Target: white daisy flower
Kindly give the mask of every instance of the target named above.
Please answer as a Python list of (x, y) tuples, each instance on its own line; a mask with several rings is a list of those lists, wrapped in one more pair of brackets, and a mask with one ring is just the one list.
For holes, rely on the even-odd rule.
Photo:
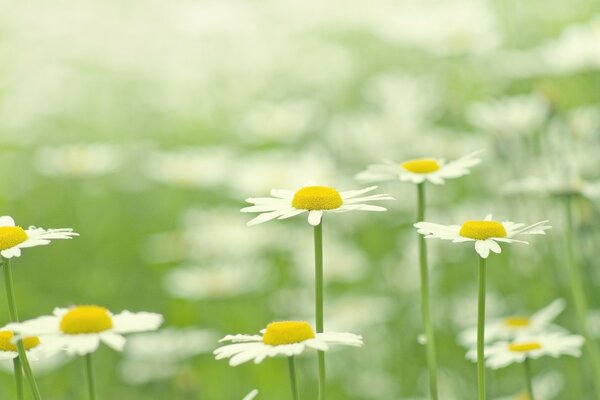
[(295, 191), (276, 189), (271, 190), (271, 197), (255, 198), (249, 198), (245, 200), (255, 205), (241, 209), (242, 212), (260, 212), (260, 215), (248, 222), (249, 226), (269, 221), (273, 219), (286, 219), (308, 211), (308, 222), (314, 226), (319, 225), (324, 212), (333, 212), (338, 213), (352, 211), (386, 211), (386, 208), (364, 203), (369, 201), (394, 200), (388, 194), (377, 194), (362, 197), (358, 197), (374, 190), (378, 187), (372, 186), (364, 189), (338, 192), (335, 188), (324, 186), (305, 186)]
[[(52, 346), (49, 347), (47, 340), (42, 341), (38, 336), (30, 336), (22, 339), (23, 344), (29, 360), (36, 361), (56, 353), (52, 351)], [(5, 360), (11, 360), (19, 356), (16, 345), (14, 342), (14, 332), (4, 327), (0, 329), (0, 361)]]
[(122, 334), (155, 330), (162, 324), (163, 318), (160, 314), (145, 312), (134, 313), (125, 311), (115, 315), (103, 307), (92, 305), (86, 305), (67, 308), (55, 308), (52, 316), (43, 316), (19, 323), (11, 323), (6, 327), (21, 336), (38, 336), (44, 340), (52, 341), (52, 345), (63, 349), (70, 355), (83, 355), (93, 353), (98, 347), (101, 342), (118, 351), (122, 351), (126, 342)]
[(492, 215), (490, 214), (483, 220), (470, 220), (465, 222), (461, 225), (444, 225), (427, 222), (419, 222), (413, 225), (418, 229), (418, 233), (425, 236), (425, 238), (438, 238), (444, 240), (450, 240), (454, 243), (471, 242), (475, 242), (475, 251), (484, 259), (488, 257), (490, 252), (501, 253), (501, 248), (498, 242), (505, 243), (519, 243), (528, 244), (528, 242), (514, 239), (517, 235), (527, 234), (544, 235), (546, 230), (551, 229), (551, 226), (547, 225), (548, 221), (543, 221), (527, 226), (522, 223), (516, 223), (508, 221), (501, 222), (492, 220)]
[(13, 218), (9, 216), (0, 216), (0, 255), (5, 258), (19, 257), (21, 254), (21, 249), (26, 248), (49, 244), (51, 240), (60, 239), (70, 239), (74, 236), (79, 236), (79, 234), (74, 232), (71, 228), (49, 229), (38, 228), (31, 226), (26, 230), (19, 226), (16, 226)]
[[(575, 357), (581, 357), (581, 348), (584, 342), (584, 337), (577, 335), (572, 335), (556, 332), (558, 333), (548, 333), (528, 336), (524, 336), (511, 342), (501, 341), (485, 348), (484, 353), (486, 360), (486, 364), (489, 368), (496, 369), (502, 368), (514, 363), (521, 363), (528, 359), (536, 359), (545, 356), (551, 356), (557, 358), (563, 355), (569, 355)], [(467, 354), (467, 358), (476, 362), (476, 350), (472, 349)]]
[(261, 331), (262, 335), (228, 335), (219, 341), (234, 343), (217, 348), (214, 352), (217, 360), (229, 358), (229, 365), (234, 366), (253, 360), (256, 365), (268, 357), (285, 356), (289, 357), (301, 354), (305, 351), (311, 349), (321, 351), (328, 351), (330, 345), (344, 345), (358, 347), (363, 345), (362, 337), (351, 333), (315, 333), (312, 328), (307, 322), (299, 321), (283, 321), (270, 323), (267, 328)]
[[(525, 335), (529, 335), (551, 331), (565, 331), (560, 327), (551, 323), (565, 308), (565, 303), (564, 299), (557, 299), (548, 305), (530, 316), (510, 316), (493, 320), (485, 324), (485, 342), (490, 343), (499, 340), (510, 340)], [(464, 330), (459, 336), (459, 340), (464, 346), (469, 347), (474, 346), (477, 342), (477, 329), (475, 327)]]
[(476, 156), (482, 152), (477, 151), (456, 160), (446, 163), (444, 159), (429, 158), (413, 159), (399, 163), (385, 159), (384, 163), (371, 165), (367, 169), (356, 176), (357, 179), (364, 182), (372, 182), (393, 181), (397, 180), (404, 181), (408, 181), (417, 184), (428, 181), (434, 184), (444, 184), (446, 179), (451, 179), (460, 177), (470, 173), (470, 169), (482, 161)]

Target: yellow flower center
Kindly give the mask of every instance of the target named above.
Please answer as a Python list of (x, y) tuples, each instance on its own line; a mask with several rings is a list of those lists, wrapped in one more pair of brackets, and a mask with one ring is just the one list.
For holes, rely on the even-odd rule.
[(292, 202), (292, 206), (297, 209), (314, 210), (330, 210), (339, 208), (343, 202), (340, 193), (336, 190), (330, 187), (320, 186), (311, 186), (307, 187), (303, 187), (295, 193)]
[(502, 223), (495, 221), (466, 221), (462, 226), (460, 230), (460, 236), (474, 239), (479, 240), (485, 240), (494, 237), (506, 237), (507, 233)]
[(95, 333), (104, 331), (109, 329), (113, 326), (111, 317), (107, 309), (103, 307), (96, 306), (90, 305), (92, 306), (77, 306), (69, 310), (62, 318), (60, 324), (61, 331), (68, 334), (74, 334)]
[(401, 164), (402, 167), (411, 172), (419, 174), (422, 174), (434, 172), (440, 169), (439, 163), (434, 159), (429, 159), (423, 158), (425, 159), (416, 159), (407, 161)]
[(25, 231), (19, 226), (4, 226), (0, 228), (0, 251), (8, 249), (26, 241), (28, 237)]
[[(16, 352), (17, 350), (16, 344), (11, 343), (11, 339), (14, 337), (14, 333), (11, 331), (0, 331), (0, 351), (12, 351)], [(26, 350), (29, 350), (36, 347), (40, 344), (40, 339), (36, 336), (25, 338), (22, 341)]]
[(512, 352), (526, 352), (541, 349), (542, 347), (540, 343), (536, 341), (532, 341), (530, 342), (512, 343), (508, 345), (508, 349)]
[(315, 337), (315, 334), (311, 327), (307, 322), (297, 321), (283, 321), (281, 322), (273, 322), (268, 325), (263, 336), (263, 343), (274, 346), (279, 345), (298, 343)]
[(514, 316), (516, 317), (509, 317), (504, 320), (504, 324), (507, 328), (514, 329), (518, 329), (527, 327), (530, 324), (529, 319), (530, 318), (524, 317)]

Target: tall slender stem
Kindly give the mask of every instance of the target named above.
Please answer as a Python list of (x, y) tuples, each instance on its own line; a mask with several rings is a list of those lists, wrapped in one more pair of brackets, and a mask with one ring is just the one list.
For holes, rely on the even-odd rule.
[(527, 391), (529, 396), (529, 400), (535, 400), (532, 381), (531, 367), (529, 358), (525, 358), (524, 363), (525, 378), (526, 378)]
[(590, 335), (587, 321), (588, 309), (587, 303), (581, 270), (574, 253), (574, 238), (575, 240), (572, 203), (572, 197), (568, 195), (565, 199), (565, 211), (566, 221), (565, 232), (567, 263), (571, 292), (576, 311), (579, 328), (581, 333), (584, 337), (592, 367), (593, 381), (595, 388), (595, 398), (600, 400), (600, 354), (594, 338)]
[(89, 353), (85, 355), (86, 372), (87, 376), (88, 387), (89, 399), (91, 400), (96, 400), (95, 383), (93, 371), (92, 357), (92, 353)]
[[(10, 318), (12, 322), (19, 322), (18, 313), (15, 299), (12, 275), (10, 261), (4, 257), (0, 257), (4, 272), (4, 276), (9, 312)], [(24, 345), (22, 340), (18, 340), (16, 344), (19, 360), (22, 365), (22, 368), (27, 378), (33, 395), (36, 400), (40, 400), (41, 398), (38, 388), (29, 363), (27, 357)], [(17, 375), (15, 372), (15, 376), (17, 380)]]
[(289, 358), (288, 356), (288, 365), (289, 369), (290, 381), (292, 395), (292, 399), (295, 400), (299, 400), (299, 395), (296, 374), (295, 362), (295, 358), (294, 356), (290, 356)]
[(23, 372), (21, 363), (19, 358), (18, 356), (13, 359), (14, 373), (16, 386), (17, 398), (18, 400), (22, 400), (24, 395), (23, 390)]
[(479, 257), (479, 282), (478, 305), (478, 315), (477, 338), (477, 358), (478, 380), (478, 400), (486, 400), (485, 377), (485, 361), (484, 357), (485, 329), (485, 305), (486, 297), (485, 299), (486, 285), (486, 259)]
[[(426, 241), (423, 235), (418, 234), (419, 255), (421, 282), (421, 303), (422, 321), (426, 339), (426, 348), (429, 377), (430, 396), (432, 400), (438, 400), (437, 377), (437, 365), (434, 332), (430, 316), (429, 293), (429, 273), (427, 259), (427, 254)], [(417, 185), (418, 204), (417, 213), (417, 222), (424, 221), (426, 204), (425, 183), (423, 182)]]
[[(323, 305), (323, 247), (322, 230), (323, 220), (319, 224), (314, 227), (315, 270), (315, 303), (316, 327), (317, 333), (322, 333), (324, 330)], [(326, 380), (325, 361), (325, 357), (324, 352), (318, 351), (319, 392), (318, 399), (321, 400), (325, 400), (325, 384)]]

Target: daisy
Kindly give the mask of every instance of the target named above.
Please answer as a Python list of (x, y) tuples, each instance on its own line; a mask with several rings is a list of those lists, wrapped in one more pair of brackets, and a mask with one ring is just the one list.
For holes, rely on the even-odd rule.
[(0, 255), (5, 258), (19, 257), (21, 254), (21, 249), (26, 248), (49, 244), (51, 240), (60, 239), (70, 239), (74, 236), (79, 236), (79, 234), (74, 232), (71, 228), (49, 229), (38, 228), (31, 226), (26, 230), (19, 226), (16, 226), (13, 218), (9, 216), (2, 216), (0, 219)]
[[(565, 309), (565, 303), (564, 299), (557, 299), (548, 305), (530, 316), (510, 316), (493, 320), (485, 325), (485, 342), (490, 343), (499, 340), (510, 340), (524, 335), (528, 335), (551, 331), (565, 331), (560, 327), (552, 324), (553, 320)], [(477, 338), (477, 332), (475, 326), (462, 332), (459, 337), (459, 341), (465, 346), (470, 347), (476, 344)]]
[[(502, 368), (514, 363), (522, 363), (527, 359), (536, 359), (545, 356), (549, 356), (557, 358), (563, 355), (569, 355), (575, 357), (581, 357), (581, 348), (584, 342), (584, 337), (577, 335), (572, 335), (559, 332), (552, 333), (542, 333), (534, 335), (523, 336), (513, 341), (502, 341), (486, 347), (484, 352), (486, 360), (486, 364), (489, 368), (496, 369)], [(473, 349), (467, 353), (467, 358), (473, 361), (476, 361), (476, 351)]]
[(427, 181), (434, 184), (444, 184), (446, 179), (451, 179), (461, 177), (470, 173), (470, 169), (482, 161), (477, 156), (482, 151), (476, 151), (456, 160), (446, 163), (444, 159), (430, 158), (424, 158), (408, 160), (401, 163), (385, 160), (384, 163), (371, 165), (367, 169), (356, 176), (357, 179), (364, 182), (372, 182), (393, 181), (398, 180), (411, 182), (417, 184)]
[(308, 350), (328, 351), (330, 345), (342, 345), (359, 347), (363, 345), (362, 337), (351, 333), (315, 333), (312, 328), (307, 322), (299, 321), (283, 321), (270, 323), (261, 333), (263, 335), (227, 335), (219, 342), (230, 342), (234, 343), (217, 348), (214, 352), (217, 360), (229, 358), (229, 365), (236, 366), (252, 360), (256, 365), (268, 357), (284, 356), (289, 357), (299, 355)]
[(516, 223), (507, 221), (501, 222), (492, 220), (492, 215), (490, 214), (483, 220), (472, 220), (464, 222), (462, 225), (444, 225), (427, 222), (419, 222), (413, 225), (418, 229), (418, 233), (425, 236), (425, 238), (438, 238), (444, 240), (450, 240), (454, 243), (471, 242), (475, 242), (475, 249), (481, 258), (486, 259), (491, 251), (495, 253), (501, 253), (501, 248), (498, 242), (505, 243), (519, 243), (528, 244), (528, 242), (514, 239), (517, 235), (527, 234), (534, 235), (544, 235), (546, 230), (551, 229), (551, 226), (547, 225), (548, 221), (543, 221), (527, 226), (522, 223)]
[(122, 351), (125, 344), (123, 334), (155, 330), (161, 325), (163, 318), (160, 314), (145, 312), (134, 313), (125, 311), (115, 315), (103, 307), (92, 305), (85, 305), (68, 308), (55, 308), (52, 316), (43, 316), (19, 323), (11, 323), (7, 327), (21, 336), (39, 336), (52, 341), (53, 345), (63, 349), (70, 355), (84, 355), (93, 353), (98, 347), (101, 342), (118, 351)]
[(308, 222), (315, 227), (320, 224), (324, 212), (332, 212), (339, 213), (351, 211), (386, 211), (386, 208), (364, 203), (369, 201), (394, 200), (388, 194), (377, 194), (359, 197), (364, 194), (375, 190), (378, 186), (372, 186), (364, 189), (338, 192), (335, 188), (324, 186), (305, 186), (295, 191), (276, 189), (271, 190), (271, 197), (255, 198), (249, 198), (245, 200), (255, 205), (241, 209), (242, 212), (257, 212), (261, 214), (247, 223), (250, 226), (276, 219), (286, 219), (308, 211)]
[[(40, 338), (36, 336), (29, 337), (25, 337), (22, 341), (27, 354), (28, 358), (35, 361), (46, 357), (52, 355), (51, 345), (49, 348), (47, 340), (40, 340)], [(4, 328), (0, 328), (0, 360), (12, 360), (18, 357), (18, 352), (16, 344), (14, 342), (14, 332), (3, 327)]]

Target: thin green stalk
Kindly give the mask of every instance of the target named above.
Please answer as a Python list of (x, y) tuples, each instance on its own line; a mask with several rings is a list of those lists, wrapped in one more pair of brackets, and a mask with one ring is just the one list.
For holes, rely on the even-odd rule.
[[(429, 273), (427, 259), (427, 254), (426, 241), (423, 235), (418, 234), (419, 256), (420, 264), (421, 286), (421, 307), (423, 328), (425, 332), (426, 340), (427, 366), (428, 364), (430, 395), (432, 400), (438, 400), (437, 377), (437, 365), (434, 332), (430, 316), (429, 293)], [(425, 220), (425, 184), (424, 182), (417, 185), (418, 198), (417, 219), (417, 223)]]
[(478, 305), (478, 316), (477, 339), (477, 359), (478, 381), (478, 400), (486, 400), (485, 377), (484, 341), (485, 335), (485, 305), (486, 297), (485, 299), (486, 285), (486, 259), (479, 257), (479, 282)]
[(292, 399), (295, 400), (299, 400), (299, 395), (297, 381), (296, 377), (295, 358), (294, 356), (290, 356), (289, 358), (288, 356), (288, 365), (289, 369), (290, 381), (292, 395)]
[(532, 382), (532, 378), (530, 362), (529, 358), (525, 358), (524, 365), (525, 376), (526, 380), (527, 390), (529, 396), (529, 400), (535, 400)]
[(17, 398), (18, 400), (22, 400), (24, 395), (23, 390), (23, 372), (21, 364), (19, 357), (15, 357), (13, 360), (14, 369), (14, 373), (16, 386)]
[(595, 398), (600, 400), (600, 354), (595, 339), (590, 335), (587, 321), (588, 309), (583, 282), (582, 273), (574, 252), (574, 229), (573, 214), (571, 200), (572, 196), (565, 196), (565, 211), (566, 221), (565, 232), (567, 263), (571, 292), (576, 311), (579, 328), (581, 333), (584, 337), (592, 367), (593, 381), (595, 389)]
[[(11, 322), (18, 322), (19, 319), (17, 309), (14, 292), (13, 282), (10, 261), (3, 257), (1, 257), (4, 273), (4, 277), (8, 303), (9, 311)], [(40, 400), (41, 398), (39, 391), (28, 360), (23, 342), (20, 340), (16, 342), (17, 350), (22, 368), (27, 378), (33, 395), (36, 400)], [(15, 373), (15, 380), (17, 376)]]
[[(321, 333), (324, 331), (323, 312), (323, 251), (322, 228), (323, 222), (322, 219), (320, 224), (314, 227), (315, 268), (315, 287), (316, 327), (317, 333)], [(318, 351), (319, 394), (318, 397), (319, 400), (325, 400), (325, 384), (326, 380), (325, 363), (325, 357), (324, 352)]]
[(92, 355), (93, 354), (89, 353), (85, 355), (85, 360), (87, 377), (88, 387), (89, 399), (92, 400), (96, 400), (95, 385), (93, 370), (92, 357)]

